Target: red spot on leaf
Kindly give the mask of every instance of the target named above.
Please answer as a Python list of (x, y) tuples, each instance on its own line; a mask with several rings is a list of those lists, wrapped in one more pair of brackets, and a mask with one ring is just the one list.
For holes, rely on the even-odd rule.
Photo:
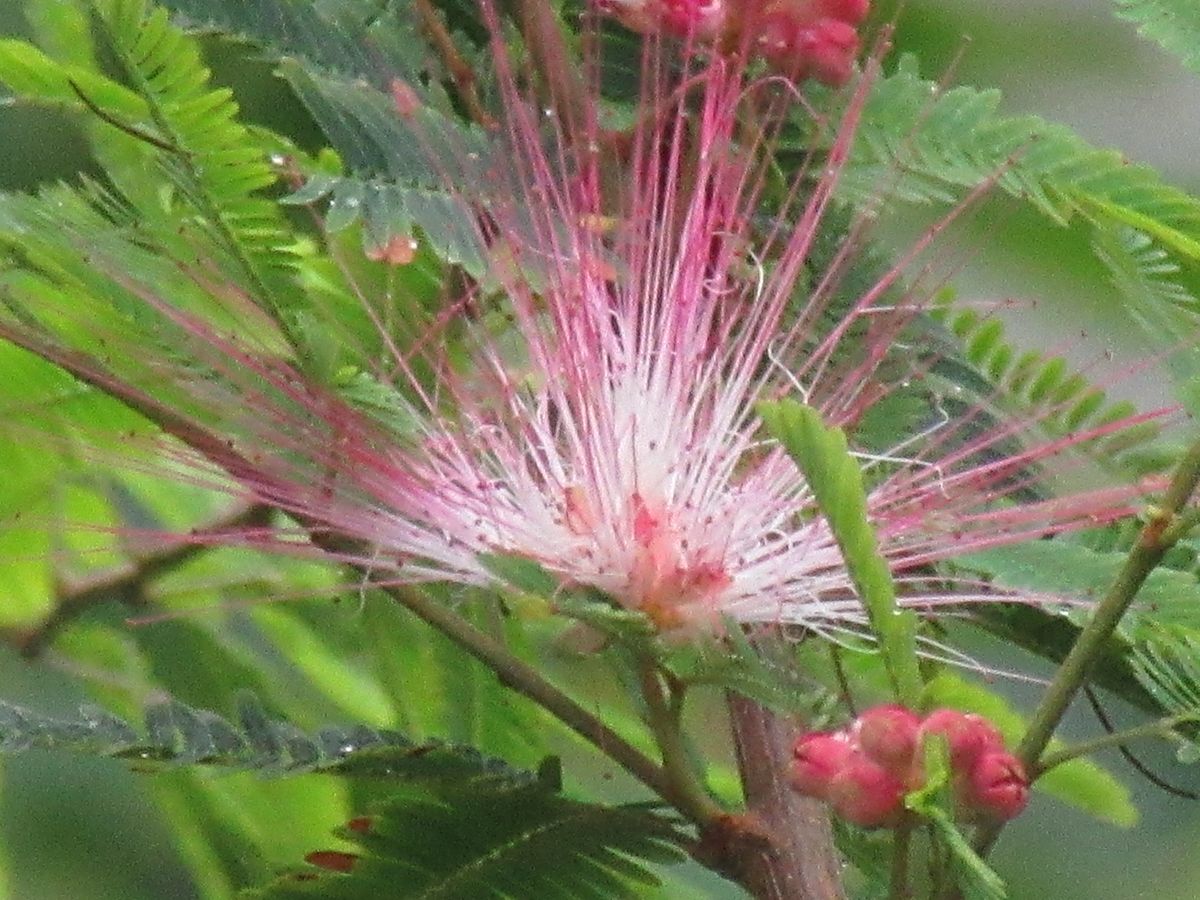
[(370, 832), (372, 825), (372, 818), (365, 816), (361, 816), (349, 820), (346, 825), (347, 830), (359, 834), (364, 834)]
[(358, 855), (337, 851), (323, 850), (309, 853), (305, 857), (305, 861), (314, 866), (334, 872), (345, 873), (351, 872), (359, 859)]

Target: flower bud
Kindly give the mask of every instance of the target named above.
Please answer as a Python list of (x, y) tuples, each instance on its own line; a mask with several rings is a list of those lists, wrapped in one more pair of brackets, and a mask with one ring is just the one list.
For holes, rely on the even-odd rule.
[(898, 705), (890, 704), (873, 707), (863, 712), (855, 722), (853, 735), (859, 747), (870, 759), (901, 780), (906, 781), (910, 778), (920, 737), (921, 721), (912, 711)]
[(962, 803), (965, 813), (972, 817), (995, 821), (1006, 821), (1018, 815), (1027, 805), (1029, 793), (1029, 782), (1021, 762), (1013, 755), (1004, 751), (988, 751), (979, 757), (962, 783)]
[(664, 31), (682, 37), (694, 37), (700, 39), (710, 39), (716, 36), (725, 24), (726, 12), (724, 0), (661, 0), (660, 20)]
[(881, 827), (896, 824), (902, 814), (905, 789), (900, 780), (862, 753), (854, 752), (844, 763), (828, 785), (828, 800), (836, 814), (850, 823), (866, 828)]
[(1003, 737), (993, 725), (978, 715), (963, 713), (955, 709), (944, 708), (935, 711), (926, 717), (921, 727), (921, 735), (938, 734), (946, 738), (949, 748), (951, 768), (957, 773), (965, 773), (971, 770), (975, 762), (983, 753), (991, 751), (1004, 751)]
[(793, 749), (794, 758), (789, 771), (789, 780), (792, 787), (800, 793), (822, 799), (827, 799), (831, 781), (843, 768), (854, 752), (852, 744), (845, 733), (813, 732), (798, 737)]

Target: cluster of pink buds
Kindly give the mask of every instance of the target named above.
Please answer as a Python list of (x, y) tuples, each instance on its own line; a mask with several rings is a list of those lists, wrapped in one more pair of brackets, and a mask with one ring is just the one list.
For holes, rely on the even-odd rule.
[(936, 710), (923, 719), (901, 706), (883, 705), (866, 711), (847, 727), (834, 732), (809, 732), (796, 740), (790, 778), (792, 786), (801, 793), (826, 801), (842, 819), (863, 827), (889, 827), (898, 824), (904, 813), (904, 795), (924, 785), (923, 744), (928, 735), (940, 735), (947, 741), (957, 816), (964, 821), (1005, 821), (1021, 813), (1028, 800), (1029, 782), (1021, 762), (1005, 749), (999, 730), (980, 716), (945, 708)]
[(860, 44), (857, 27), (867, 15), (870, 0), (679, 0), (604, 0), (603, 5), (627, 26), (642, 33), (663, 33), (688, 39), (714, 43), (727, 48), (747, 48), (765, 58), (774, 69), (798, 81), (811, 77), (830, 85), (841, 85), (849, 79)]

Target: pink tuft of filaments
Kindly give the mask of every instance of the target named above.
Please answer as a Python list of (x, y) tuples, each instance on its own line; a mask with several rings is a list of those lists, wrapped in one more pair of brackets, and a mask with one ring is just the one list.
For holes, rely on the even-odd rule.
[(844, 85), (851, 77), (860, 46), (858, 28), (869, 12), (869, 0), (686, 0), (606, 0), (601, 5), (631, 29), (648, 34), (664, 34), (699, 43), (711, 44), (724, 50), (760, 55), (777, 71), (798, 81), (811, 77), (830, 85)]
[[(523, 94), (488, 3), (502, 110), (493, 156), (440, 160), (459, 202), (480, 212), (476, 237), (491, 263), (413, 338), (388, 324), (364, 292), (363, 310), (375, 323), (383, 356), (369, 373), (405, 410), (407, 432), (399, 436), (259, 343), (253, 334), (225, 331), (136, 285), (124, 285), (176, 332), (178, 347), (147, 364), (148, 345), (131, 346), (123, 368), (111, 344), (105, 362), (87, 365), (6, 323), (4, 334), (142, 406), (173, 404), (212, 435), (211, 444), (175, 447), (176, 461), (201, 484), (212, 480), (197, 458), (224, 464), (238, 494), (288, 511), (309, 530), (336, 537), (345, 555), (383, 581), (494, 585), (496, 577), (480, 558), (499, 553), (534, 560), (564, 585), (593, 587), (672, 634), (718, 633), (725, 622), (798, 624), (826, 633), (864, 630), (866, 617), (832, 534), (797, 466), (763, 431), (755, 407), (762, 399), (797, 396), (853, 435), (870, 406), (898, 386), (892, 351), (927, 304), (921, 288), (900, 283), (943, 230), (940, 222), (874, 284), (851, 297), (838, 292), (863, 224), (853, 226), (822, 270), (814, 253), (877, 68), (869, 61), (836, 122), (813, 121), (820, 136), (804, 170), (783, 188), (772, 183), (775, 130), (795, 97), (777, 76), (754, 81), (743, 57), (687, 53), (672, 70), (658, 41), (647, 49), (635, 126), (627, 134), (608, 131), (597, 96), (570, 130)], [(872, 484), (867, 505), (882, 553), (903, 585), (903, 604), (922, 609), (995, 599), (993, 592), (932, 578), (928, 567), (962, 553), (1103, 523), (1127, 515), (1143, 490), (1136, 484), (1028, 502), (1028, 473), (1054, 457), (1152, 418), (1152, 413), (1047, 440), (1030, 419), (1004, 419), (981, 430), (982, 408), (974, 405), (863, 455)], [(414, 93), (400, 90), (402, 119), (414, 118)], [(466, 184), (457, 168), (482, 174)]]

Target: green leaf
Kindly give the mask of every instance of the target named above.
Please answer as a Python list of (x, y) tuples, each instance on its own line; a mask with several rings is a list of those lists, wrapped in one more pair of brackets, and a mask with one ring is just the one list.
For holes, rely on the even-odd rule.
[[(1032, 349), (1019, 352), (1007, 339), (1004, 324), (999, 318), (980, 316), (975, 310), (954, 308), (951, 295), (946, 295), (931, 312), (931, 317), (947, 329), (958, 341), (957, 359), (944, 357), (934, 362), (931, 375), (946, 379), (961, 390), (967, 390), (980, 406), (1001, 405), (997, 417), (1015, 414), (1029, 419), (1050, 438), (1075, 437), (1090, 429), (1099, 429), (1136, 415), (1138, 409), (1128, 401), (1110, 401), (1104, 391), (1094, 386), (1084, 375), (1071, 369), (1063, 358), (1046, 356)], [(1151, 421), (1119, 428), (1114, 435), (1099, 435), (1072, 448), (1108, 470), (1123, 470), (1139, 460), (1131, 451), (1141, 451), (1161, 432), (1157, 424)], [(955, 398), (942, 399), (943, 406), (951, 406)], [(975, 377), (962, 378), (964, 367)], [(1158, 303), (1157, 296), (1153, 303), (1140, 305), (1153, 307)]]
[[(307, 203), (329, 197), (326, 227), (335, 233), (361, 220), (369, 247), (385, 246), (391, 239), (412, 237), (418, 226), (435, 252), (445, 261), (456, 263), (476, 276), (484, 274), (488, 263), (471, 207), (453, 191), (456, 185), (468, 182), (476, 188), (488, 181), (480, 176), (493, 152), (487, 134), (458, 120), (449, 99), (437, 87), (446, 76), (426, 42), (411, 4), (391, 4), (369, 16), (359, 8), (332, 9), (282, 0), (249, 0), (233, 5), (212, 0), (167, 0), (166, 6), (181, 14), (181, 24), (195, 30), (212, 30), (255, 43), (280, 64), (278, 69), (352, 171), (344, 177), (313, 173), (307, 185), (284, 202)], [(392, 91), (397, 78), (419, 103), (407, 115), (399, 115)]]
[(60, 64), (35, 47), (23, 41), (12, 39), (0, 40), (0, 80), (23, 101), (58, 105), (77, 110), (86, 109), (80, 93), (91, 103), (118, 117), (143, 118), (147, 112), (146, 104), (136, 93), (111, 80), (80, 66)]
[(216, 714), (174, 701), (152, 703), (146, 707), (144, 728), (138, 730), (123, 719), (91, 705), (82, 707), (76, 719), (52, 718), (0, 701), (0, 753), (19, 753), (34, 749), (54, 749), (124, 759), (141, 771), (178, 766), (206, 765), (250, 769), (265, 775), (280, 776), (316, 772), (420, 782), (488, 778), (511, 784), (525, 784), (535, 779), (532, 774), (514, 769), (471, 748), (434, 741), (415, 743), (394, 732), (358, 726), (328, 726), (311, 735), (285, 721), (270, 717), (254, 697), (243, 696), (236, 725)]
[(940, 809), (934, 809), (925, 814), (933, 825), (939, 839), (950, 852), (950, 857), (964, 900), (1004, 900), (1008, 896), (1002, 880), (976, 853), (954, 823), (951, 817)]
[(1133, 671), (1140, 682), (1170, 713), (1194, 718), (1200, 722), (1200, 638), (1194, 630), (1177, 627), (1157, 627), (1147, 629), (1145, 636), (1135, 647), (1132, 656)]
[[(1108, 590), (1127, 557), (1126, 552), (1095, 550), (1069, 540), (1034, 541), (976, 552), (955, 559), (955, 564), (987, 574), (999, 585), (1010, 588), (1035, 591), (1083, 601), (1099, 601)], [(1200, 625), (1200, 610), (1195, 601), (1199, 582), (1195, 573), (1160, 567), (1152, 572), (1139, 592), (1137, 604), (1131, 612), (1131, 620), (1136, 621), (1140, 614), (1151, 614), (1156, 621)]]
[(638, 806), (607, 807), (566, 799), (540, 783), (518, 787), (497, 785), (447, 789), (392, 801), (369, 818), (369, 826), (340, 835), (359, 843), (360, 853), (330, 858), (311, 853), (307, 859), (318, 864), (327, 860), (334, 865), (288, 874), (250, 896), (271, 900), (295, 898), (442, 898), (458, 900), (499, 897), (573, 898), (578, 897), (632, 898), (659, 881), (645, 863), (673, 863), (682, 859), (683, 832), (671, 821)]
[(1120, 17), (1137, 25), (1139, 34), (1157, 42), (1165, 49), (1180, 58), (1183, 63), (1195, 72), (1200, 72), (1200, 6), (1191, 0), (1114, 0)]
[(801, 469), (841, 550), (847, 569), (864, 605), (897, 697), (907, 706), (915, 706), (922, 688), (917, 659), (915, 614), (897, 609), (894, 585), (886, 562), (880, 554), (867, 514), (867, 500), (860, 467), (849, 452), (845, 435), (839, 428), (827, 428), (815, 410), (793, 399), (760, 405), (760, 413), (769, 431), (776, 437)]
[(520, 591), (542, 597), (552, 597), (561, 589), (561, 582), (534, 560), (509, 554), (497, 554), (489, 553), (478, 556), (480, 561), (490, 573), (501, 581)]
[[(1078, 758), (1058, 766), (1041, 776), (1034, 784), (1034, 789), (1054, 797), (1106, 822), (1127, 828), (1137, 824), (1138, 812), (1132, 801), (1129, 790), (1098, 764), (1085, 758)], [(926, 707), (949, 707), (979, 714), (1000, 728), (1010, 746), (1015, 745), (1025, 731), (1026, 721), (999, 695), (980, 685), (965, 680), (949, 672), (943, 672), (929, 682), (925, 688)], [(1053, 740), (1049, 752), (1053, 752), (1066, 746), (1060, 741)]]
[(757, 636), (753, 644), (742, 628), (728, 621), (723, 640), (699, 640), (680, 647), (667, 647), (663, 657), (665, 664), (677, 678), (689, 685), (712, 685), (735, 691), (769, 708), (799, 715), (803, 721), (811, 723), (820, 718), (837, 702), (837, 698), (814, 679), (807, 668), (797, 663), (792, 645), (784, 641), (774, 641), (762, 635)]
[(1104, 264), (1114, 285), (1129, 302), (1127, 308), (1129, 316), (1140, 328), (1151, 346), (1166, 346), (1170, 349), (1165, 366), (1176, 384), (1176, 394), (1192, 416), (1200, 413), (1200, 350), (1190, 338), (1196, 328), (1200, 302), (1182, 283), (1182, 267), (1148, 235), (1128, 226), (1108, 227), (1097, 226), (1092, 243), (1096, 254)]
[(1029, 203), (1056, 222), (1065, 223), (1078, 214), (1136, 227), (1184, 258), (1200, 259), (1200, 202), (1182, 190), (1168, 185), (1148, 166), (1132, 164), (1117, 151), (1095, 149), (1068, 128), (1033, 116), (1007, 117), (999, 114), (1000, 92), (960, 86), (944, 92), (937, 83), (919, 78), (913, 58), (904, 58), (895, 74), (878, 80), (872, 90), (840, 189), (844, 197), (863, 203), (876, 196), (880, 185), (886, 185), (894, 199), (911, 202), (954, 202), (988, 178), (997, 178), (998, 188)]
[(210, 88), (210, 72), (203, 66), (197, 41), (170, 23), (166, 9), (148, 6), (145, 0), (104, 0), (94, 21), (105, 45), (149, 111), (142, 128), (168, 149), (160, 149), (155, 157), (184, 200), (203, 221), (210, 239), (225, 252), (231, 276), (242, 282), (261, 307), (286, 328), (285, 311), (303, 302), (292, 280), (291, 233), (277, 205), (258, 193), (276, 180), (263, 148), (237, 119), (238, 108), (228, 88)]

